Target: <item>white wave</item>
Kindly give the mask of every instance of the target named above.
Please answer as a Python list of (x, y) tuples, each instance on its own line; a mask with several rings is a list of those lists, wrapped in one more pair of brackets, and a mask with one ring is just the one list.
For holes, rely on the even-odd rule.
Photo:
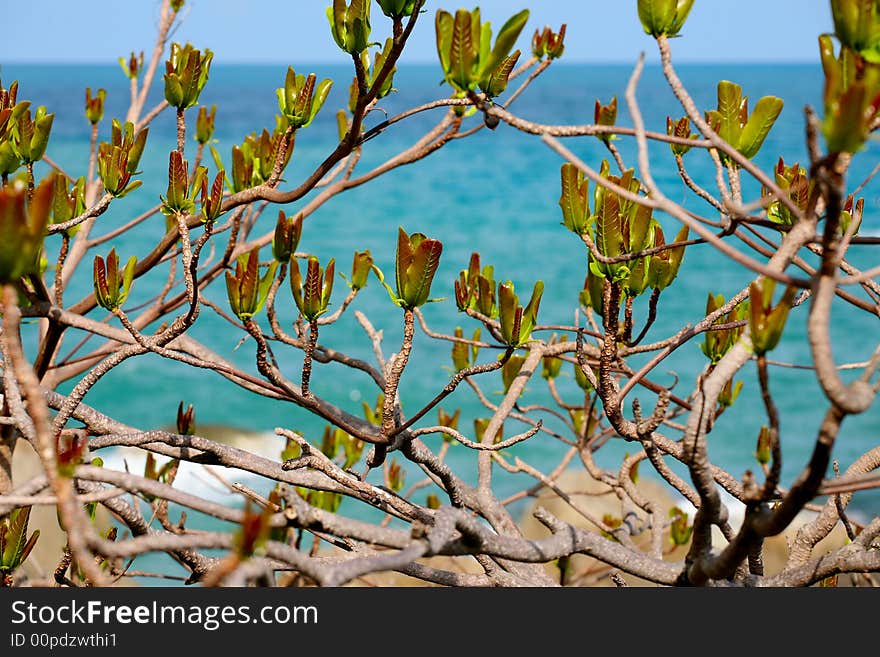
[[(220, 503), (234, 503), (238, 505), (242, 499), (240, 495), (231, 491), (228, 484), (240, 483), (254, 489), (261, 494), (266, 494), (272, 485), (265, 477), (240, 469), (181, 461), (173, 486), (179, 490)], [(148, 451), (134, 447), (113, 447), (95, 452), (94, 456), (100, 456), (107, 468), (139, 475), (144, 475)], [(280, 460), (280, 453), (283, 448), (283, 440), (273, 433), (248, 434), (243, 432), (239, 435), (225, 438), (224, 442), (271, 460)], [(153, 453), (157, 468), (161, 468), (171, 458)]]

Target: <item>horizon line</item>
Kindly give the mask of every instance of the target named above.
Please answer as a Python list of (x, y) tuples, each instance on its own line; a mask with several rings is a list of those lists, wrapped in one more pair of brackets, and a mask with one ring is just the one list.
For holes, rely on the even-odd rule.
[[(821, 65), (817, 59), (761, 59), (745, 60), (723, 59), (681, 59), (676, 64), (684, 65)], [(0, 61), (0, 71), (4, 65), (40, 65), (65, 67), (87, 65), (102, 65), (110, 67), (119, 67), (118, 61), (94, 60), (12, 60)], [(634, 61), (575, 59), (555, 62), (555, 66), (591, 65), (634, 66)], [(215, 60), (212, 66), (241, 66), (245, 65), (256, 66), (288, 65), (290, 60), (230, 60), (219, 62)], [(335, 60), (315, 60), (301, 59), (301, 64), (327, 66), (346, 66), (351, 62)], [(419, 59), (414, 61), (399, 63), (398, 66), (417, 66), (440, 65), (436, 60)], [(645, 66), (660, 66), (660, 61), (646, 61)]]

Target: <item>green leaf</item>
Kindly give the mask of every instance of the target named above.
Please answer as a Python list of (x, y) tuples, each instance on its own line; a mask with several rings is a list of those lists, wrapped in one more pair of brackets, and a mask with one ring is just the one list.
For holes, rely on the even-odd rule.
[(100, 255), (96, 255), (93, 264), (93, 270), (94, 290), (98, 304), (105, 309), (110, 307), (109, 294), (109, 288), (106, 279), (106, 269), (104, 261)]
[(592, 308), (599, 316), (603, 316), (604, 312), (603, 294), (604, 282), (604, 278), (602, 274), (597, 274), (594, 270), (595, 261), (590, 255), (588, 258), (588, 269), (583, 288), (579, 296), (579, 302), (586, 308)]
[(308, 127), (312, 122), (324, 104), (333, 84), (332, 79), (325, 79), (317, 86), (311, 108), (311, 112), (308, 121), (301, 127)]
[(524, 9), (508, 19), (501, 28), (496, 38), (494, 46), (488, 58), (481, 58), (481, 66), (483, 70), (483, 77), (492, 75), (510, 53), (529, 17), (529, 9)]
[(834, 44), (831, 36), (827, 34), (819, 35), (820, 57), (824, 74), (827, 81), (840, 75), (840, 69), (838, 61), (835, 55)]
[(304, 302), (302, 291), (302, 278), (298, 263), (295, 258), (290, 258), (290, 285), (293, 297), (298, 310), (302, 313), (303, 312)]
[(386, 282), (384, 274), (377, 265), (373, 264), (372, 269), (380, 283), (387, 291), (392, 302), (398, 306), (402, 306), (402, 301), (391, 286)]
[(143, 182), (142, 180), (135, 180), (128, 184), (123, 190), (116, 194), (116, 198), (122, 198), (128, 194), (142, 186)]
[[(373, 85), (379, 73), (384, 67), (393, 47), (393, 39), (389, 38), (385, 41), (384, 47), (381, 52), (376, 52), (371, 71), (368, 77), (371, 86)], [(382, 98), (386, 97), (393, 89), (393, 77), (397, 69), (396, 66), (391, 69), (389, 73), (378, 90), (377, 97)], [(369, 56), (366, 50), (364, 56), (368, 64)]]
[(561, 195), (559, 202), (563, 216), (563, 225), (570, 230), (578, 234), (585, 234), (588, 228), (589, 214), (588, 200), (589, 196), (589, 183), (575, 165), (567, 162), (561, 166)]
[(644, 205), (635, 205), (629, 224), (629, 238), (628, 253), (634, 253), (643, 250), (648, 246), (650, 236), (650, 230), (652, 223), (652, 217), (653, 209)]
[(203, 183), (207, 190), (207, 174), (208, 170), (206, 166), (200, 166), (197, 167), (189, 187), (189, 194), (187, 198), (190, 202), (190, 212), (194, 211), (195, 198), (202, 189)]
[(406, 282), (406, 275), (414, 257), (413, 247), (410, 238), (402, 227), (399, 227), (398, 240), (395, 263), (396, 285), (397, 293), (395, 298), (400, 299), (405, 296)]
[(112, 301), (117, 305), (120, 281), (118, 276), (119, 272), (118, 267), (119, 260), (115, 248), (111, 248), (106, 260), (107, 270), (107, 285), (109, 289)]
[(184, 92), (181, 81), (176, 73), (168, 73), (164, 76), (165, 84), (165, 98), (169, 105), (173, 107), (179, 107), (183, 104)]
[[(131, 146), (128, 151), (127, 168), (127, 172), (132, 175), (137, 173), (137, 168), (143, 152), (148, 134), (150, 128), (144, 128), (135, 136)], [(127, 126), (131, 124), (127, 123)]]
[[(462, 371), (471, 365), (469, 357), (470, 351), (466, 343), (455, 341), (451, 350), (452, 361), (456, 372)], [(455, 337), (462, 338), (463, 332), (461, 327), (456, 327), (454, 333)]]
[[(616, 124), (618, 104), (616, 95), (611, 100), (608, 105), (603, 105), (597, 98), (594, 111), (594, 121), (597, 125), (612, 126)], [(601, 135), (600, 137), (604, 139), (610, 139), (614, 135)]]
[(674, 36), (678, 34), (683, 26), (694, 4), (694, 0), (678, 0), (674, 19), (668, 33), (670, 36)]
[(823, 124), (823, 132), (825, 136), (827, 149), (831, 152), (842, 152), (855, 153), (861, 149), (867, 137), (864, 116), (864, 109), (867, 104), (867, 91), (864, 85), (860, 83), (850, 85), (840, 96), (838, 101), (833, 104), (834, 111), (826, 114)]
[(765, 346), (768, 351), (776, 346), (781, 338), (788, 315), (794, 301), (796, 294), (796, 287), (788, 286), (779, 302), (768, 315), (766, 321), (768, 340)]
[(186, 197), (188, 179), (187, 172), (187, 166), (180, 152), (176, 150), (171, 150), (169, 160), (169, 173), (168, 196), (167, 201), (171, 208), (177, 210), (183, 209)]
[(741, 133), (738, 146), (739, 153), (750, 159), (756, 155), (783, 108), (783, 100), (773, 96), (766, 96), (759, 100)]
[(450, 51), (450, 82), (457, 88), (461, 90), (467, 90), (472, 88), (474, 83), (473, 74), (475, 55), (475, 50), (472, 38), (471, 23), (471, 13), (465, 10), (458, 10), (455, 15), (453, 27)]
[(369, 44), (370, 26), (369, 22), (365, 21), (359, 17), (352, 20), (350, 32), (349, 47), (352, 54), (357, 54), (366, 50)]
[(766, 321), (764, 311), (763, 292), (761, 287), (752, 281), (749, 288), (750, 298), (750, 302), (749, 306), (750, 310), (750, 335), (755, 352), (760, 355), (766, 352), (768, 339), (766, 328)]
[(5, 544), (2, 555), (3, 566), (13, 569), (18, 567), (21, 562), (21, 556), (24, 550), (27, 540), (26, 541), (28, 523), (31, 507), (28, 506), (13, 510), (10, 514), (6, 523), (7, 528)]
[(471, 13), (471, 40), (474, 45), (474, 53), (477, 59), (474, 63), (475, 67), (480, 62), (484, 62), (489, 58), (489, 54), (492, 50), (492, 23), (487, 20), (484, 24), (480, 19), (480, 7), (475, 7)]
[(439, 261), (442, 251), (442, 244), (438, 240), (430, 239), (423, 239), (415, 251), (412, 262), (407, 272), (407, 287), (405, 301), (413, 307), (418, 307), (427, 302), (433, 278), (439, 265)]
[(357, 54), (367, 48), (371, 31), (370, 16), (370, 9), (372, 0), (351, 0), (351, 4), (348, 11), (348, 17), (351, 22), (350, 28), (354, 35), (350, 44), (353, 50), (352, 54)]
[(648, 285), (648, 269), (646, 261), (651, 261), (647, 256), (636, 260), (631, 266), (630, 273), (624, 284), (624, 288), (628, 296), (635, 298), (644, 292)]
[(742, 91), (740, 85), (723, 79), (717, 86), (718, 112), (720, 119), (720, 125), (718, 131), (719, 136), (730, 144), (735, 147), (739, 144), (740, 136), (742, 129), (740, 121), (740, 117), (743, 104)]
[(478, 289), (477, 296), (477, 310), (484, 315), (491, 318), (497, 316), (497, 311), (495, 295), (495, 285), (492, 267), (488, 266), (483, 269), (483, 274), (478, 277), (477, 282)]
[(234, 145), (231, 152), (232, 156), (232, 191), (237, 192), (251, 186), (251, 180), (253, 172), (251, 158), (246, 158), (243, 150), (239, 146)]
[(531, 332), (537, 322), (537, 315), (541, 299), (544, 289), (544, 285), (543, 281), (539, 280), (534, 285), (531, 297), (523, 313), (523, 322), (520, 328), (520, 343), (527, 341), (530, 337)]
[(22, 549), (19, 555), (19, 565), (25, 562), (33, 549), (41, 533), (39, 529), (36, 529), (31, 535), (27, 542)]
[(21, 160), (15, 151), (10, 141), (0, 141), (0, 174), (4, 174), (8, 176), (14, 173), (21, 165)]
[[(614, 257), (620, 255), (622, 251), (622, 228), (619, 211), (620, 207), (618, 194), (603, 188), (604, 192), (601, 196), (601, 205), (597, 208), (596, 241), (600, 254), (607, 257)], [(609, 268), (603, 267), (603, 271)]]
[(302, 83), (297, 79), (299, 92), (294, 100), (291, 115), (298, 117), (303, 121), (307, 120), (311, 112), (311, 105), (314, 92), (316, 77), (313, 73), (302, 79)]
[(224, 170), (225, 168), (224, 163), (223, 165), (222, 157), (219, 153), (214, 146), (210, 146), (209, 149), (216, 167), (219, 170)]
[[(684, 257), (685, 246), (678, 246), (670, 250), (670, 260), (671, 266), (670, 277), (666, 282), (666, 286), (670, 285), (677, 275)], [(687, 241), (689, 234), (689, 227), (683, 226), (676, 235), (674, 242), (682, 242)]]
[[(648, 269), (648, 286), (662, 290), (671, 285), (677, 275), (683, 259), (685, 247), (681, 246), (670, 249), (667, 249), (656, 254), (650, 258)], [(657, 225), (654, 230), (654, 247), (663, 246), (665, 243), (662, 229)], [(673, 241), (678, 242), (687, 240), (689, 232), (687, 227), (683, 225)]]
[(137, 260), (136, 256), (130, 256), (123, 271), (123, 275), (122, 286), (119, 301), (120, 305), (126, 301), (134, 278)]
[(441, 10), (436, 13), (435, 22), (436, 43), (438, 54), (445, 77), (451, 73), (451, 65), (450, 58), (454, 20), (452, 15), (448, 12)]
[(500, 325), (502, 338), (508, 346), (516, 347), (520, 346), (529, 340), (531, 332), (536, 322), (537, 314), (544, 287), (543, 281), (537, 281), (534, 286), (530, 300), (525, 309), (519, 305), (519, 297), (515, 294), (513, 284), (509, 280), (499, 284), (498, 293), (500, 312)]
[(260, 280), (258, 288), (258, 292), (257, 303), (254, 312), (255, 313), (259, 312), (263, 307), (267, 299), (269, 291), (274, 279), (278, 263), (272, 260), (269, 265), (266, 272)]
[(835, 31), (836, 35), (842, 44), (865, 56), (867, 51), (876, 48), (880, 39), (880, 21), (878, 17), (879, 6), (877, 0), (831, 0), (831, 7)]
[(201, 53), (197, 50), (193, 50), (190, 54), (182, 83), (184, 87), (184, 101), (187, 107), (192, 106), (197, 101), (200, 90), (199, 83), (202, 73)]
[(507, 392), (519, 373), (525, 361), (525, 357), (520, 355), (513, 355), (503, 364), (501, 371), (502, 381), (505, 393)]
[[(647, 285), (651, 287), (662, 290), (664, 286), (663, 284), (670, 268), (670, 258), (668, 250), (664, 250), (657, 253), (650, 258), (648, 265)], [(653, 231), (653, 246), (656, 247), (665, 245), (665, 240), (663, 231), (659, 224), (655, 224)]]
[(333, 0), (333, 4), (325, 10), (331, 29), (331, 33), (339, 48), (345, 51), (346, 47), (344, 36), (344, 28), (346, 9), (346, 5), (344, 0)]
[(491, 21), (481, 22), (480, 8), (478, 7), (471, 12), (472, 18), (472, 38), (475, 45), (478, 61), (484, 63), (488, 61), (491, 52), (492, 34)]
[(853, 197), (849, 196), (840, 215), (840, 230), (843, 235), (850, 230), (851, 224), (855, 221), (853, 235), (858, 235), (859, 228), (862, 220), (864, 208), (864, 198), (861, 198), (853, 205)]
[(55, 184), (51, 203), (53, 223), (63, 223), (74, 217), (74, 209), (69, 201), (69, 196), (67, 186), (67, 180), (63, 173), (57, 172), (55, 176)]
[[(390, 18), (403, 18), (411, 15), (416, 8), (417, 3), (416, 0), (377, 0), (384, 14)], [(418, 2), (419, 8), (424, 0)]]
[(30, 161), (36, 162), (42, 159), (47, 147), (54, 118), (54, 114), (49, 114), (35, 121), (34, 135), (31, 141), (30, 150)]
[(320, 306), (322, 294), (322, 269), (316, 256), (309, 256), (307, 263), (307, 269), (305, 282), (303, 288), (304, 303), (302, 311), (304, 316), (311, 321), (317, 318), (321, 310)]
[(321, 300), (322, 308), (322, 312), (326, 311), (329, 305), (335, 278), (335, 259), (331, 258), (328, 262), (326, 268), (322, 294)]
[[(234, 315), (240, 316), (240, 295), (238, 281), (228, 270), (225, 274), (227, 293), (229, 303)], [(293, 273), (291, 276), (291, 281), (293, 281)], [(293, 267), (290, 269), (293, 271)]]
[(638, 0), (637, 9), (639, 18), (646, 33), (656, 37), (667, 32), (675, 20), (676, 10), (676, 0)]
[(240, 302), (242, 314), (240, 319), (246, 319), (255, 314), (258, 295), (258, 284), (259, 280), (258, 276), (259, 260), (258, 251), (256, 248), (251, 251), (239, 257), (239, 262), (243, 261), (243, 270), (239, 280)]
[(517, 50), (504, 59), (495, 71), (489, 75), (485, 82), (481, 82), (481, 89), (490, 97), (494, 97), (500, 95), (507, 87), (510, 76), (521, 54), (521, 50)]
[(516, 313), (519, 302), (518, 298), (514, 292), (513, 284), (509, 280), (499, 284), (498, 291), (498, 299), (501, 334), (503, 338), (508, 345), (512, 345), (516, 343), (518, 328), (516, 320)]

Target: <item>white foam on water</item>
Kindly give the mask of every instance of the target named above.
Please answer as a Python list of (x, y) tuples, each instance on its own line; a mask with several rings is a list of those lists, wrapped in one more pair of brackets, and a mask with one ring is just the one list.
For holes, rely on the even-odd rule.
[[(240, 469), (181, 461), (173, 486), (177, 489), (218, 503), (238, 506), (243, 499), (241, 495), (231, 490), (227, 484), (240, 483), (254, 489), (261, 494), (266, 494), (272, 483), (265, 477)], [(143, 475), (148, 451), (134, 447), (114, 447), (97, 451), (94, 455), (101, 457), (105, 467), (122, 472), (127, 471), (137, 475)], [(279, 460), (283, 443), (275, 433), (268, 432), (259, 434), (243, 434), (229, 443), (234, 446), (271, 460)], [(154, 453), (157, 469), (161, 468), (171, 458)]]

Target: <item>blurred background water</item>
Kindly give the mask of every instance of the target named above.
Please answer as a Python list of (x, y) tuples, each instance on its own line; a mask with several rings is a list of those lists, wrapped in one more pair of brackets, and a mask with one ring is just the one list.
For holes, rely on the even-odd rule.
[[(348, 273), (354, 250), (369, 249), (384, 272), (392, 272), (398, 225), (441, 240), (445, 248), (431, 294), (446, 300), (423, 308), (432, 329), (449, 333), (460, 325), (468, 336), (477, 324), (456, 311), (451, 284), (474, 250), (495, 267), (496, 280), (511, 279), (526, 298), (537, 278), (547, 284), (538, 321), (548, 324), (572, 324), (585, 273), (586, 249), (562, 224), (558, 205), (560, 157), (535, 138), (503, 125), (451, 143), (428, 158), (331, 199), (307, 220), (299, 250), (336, 260), (338, 270)], [(144, 429), (173, 425), (178, 402), (194, 403), (198, 424), (219, 424), (266, 434), (286, 426), (319, 441), (323, 423), (294, 406), (256, 397), (215, 374), (147, 355), (127, 361), (102, 379), (84, 401), (119, 420)], [(129, 85), (117, 66), (9, 64), (2, 68), (3, 83), (20, 80), (20, 96), (57, 113), (48, 155), (75, 177), (86, 172), (89, 129), (82, 110), (85, 86), (109, 91), (101, 138), (109, 138), (109, 117), (124, 117)], [(806, 162), (804, 106), (821, 108), (822, 76), (818, 65), (681, 65), (679, 73), (700, 109), (715, 108), (717, 80), (728, 79), (741, 84), (752, 105), (768, 93), (782, 97), (786, 106), (755, 161), (769, 171), (781, 154), (787, 163)], [(630, 125), (623, 94), (631, 69), (625, 66), (552, 65), (510, 109), (521, 117), (548, 124), (592, 123), (594, 102), (619, 97), (621, 125)], [(230, 168), (230, 149), (249, 133), (274, 128), (275, 89), (283, 83), (286, 66), (238, 66), (215, 64), (200, 103), (217, 106), (215, 145)], [(753, 274), (707, 245), (688, 247), (679, 278), (660, 298), (658, 318), (644, 341), (660, 340), (703, 317), (708, 292), (732, 296), (748, 284)], [(782, 417), (783, 484), (789, 485), (811, 455), (819, 422), (829, 406), (809, 369), (771, 368), (771, 387)], [(709, 457), (736, 476), (756, 467), (754, 443), (765, 418), (753, 363), (736, 375), (745, 385), (733, 408), (721, 416), (709, 438)], [(167, 185), (167, 154), (175, 146), (175, 116), (167, 110), (153, 122), (142, 166), (143, 189), (117, 202), (98, 221), (93, 235), (105, 234), (156, 204)], [(374, 278), (339, 322), (321, 329), (322, 344), (371, 361), (371, 343), (353, 317), (353, 310), (363, 311), (384, 334), (386, 354), (398, 350), (402, 329), (401, 311), (391, 303)], [(335, 111), (347, 105), (350, 69), (342, 66), (298, 65), (297, 72), (315, 72), (336, 82), (316, 123), (299, 134), (282, 188), (292, 188), (332, 150), (337, 138)], [(430, 340), (417, 328), (412, 360), (400, 388), (406, 412), (412, 414), (435, 395), (450, 378), (450, 342)], [(446, 95), (437, 66), (403, 66), (394, 78), (398, 92), (382, 100), (367, 122), (368, 127), (403, 110)], [(865, 361), (877, 341), (877, 318), (835, 301), (832, 331), (838, 363)], [(312, 380), (313, 391), (358, 415), (363, 401), (375, 405), (378, 390), (366, 375), (337, 366), (317, 364)], [(256, 373), (253, 343), (206, 307), (190, 334), (240, 366)], [(366, 144), (358, 171), (363, 173), (409, 146), (442, 118), (440, 109), (401, 122)], [(667, 114), (675, 119), (683, 114), (657, 67), (646, 67), (637, 94), (649, 129), (664, 132)], [(880, 414), (876, 404), (868, 413), (846, 419), (834, 452), (843, 469), (876, 443)], [(687, 396), (707, 362), (695, 340), (673, 353), (650, 377), (665, 386), (677, 379), (676, 394)], [(653, 176), (669, 198), (709, 218), (714, 210), (682, 186), (668, 145), (651, 144)], [(804, 365), (811, 361), (805, 330), (807, 307), (792, 312), (785, 335), (771, 358)], [(112, 242), (122, 257), (145, 254), (164, 232), (164, 217), (158, 214)], [(567, 448), (549, 436), (540, 435), (510, 451), (542, 470), (553, 468)], [(472, 419), (492, 415), (464, 384), (441, 405), (449, 411), (461, 407), (463, 432), (472, 435)], [(166, 266), (135, 282), (127, 305), (133, 307), (148, 301), (166, 283)], [(684, 157), (691, 176), (706, 189), (714, 189), (714, 168), (706, 153), (693, 151)], [(596, 138), (567, 139), (566, 145), (595, 169), (609, 154)], [(853, 189), (874, 167), (879, 149), (873, 141), (853, 161), (848, 188)], [(459, 446), (450, 450), (449, 461), (467, 480), (476, 477), (476, 454)], [(866, 188), (863, 236), (880, 231), (876, 185)], [(64, 297), (69, 305), (91, 290), (91, 265), (86, 261)], [(302, 360), (301, 351), (274, 347), (284, 373), (297, 382)], [(599, 464), (615, 469), (631, 446), (613, 440), (596, 455)], [(524, 475), (500, 474), (495, 486), (502, 497), (531, 484)], [(550, 404), (544, 381), (535, 376), (520, 403)], [(295, 319), (295, 307), (286, 285), (279, 294), (278, 311), (286, 327)], [(573, 404), (583, 398), (568, 368), (558, 384), (565, 399)], [(852, 507), (859, 514), (880, 509), (877, 492), (857, 494)], [(502, 381), (497, 373), (477, 379), (493, 402), (501, 400)], [(869, 247), (852, 247), (850, 261), (863, 268), (878, 264)], [(621, 138), (616, 143), (628, 165), (637, 165), (632, 139)], [(206, 297), (226, 308), (225, 288), (221, 280), (207, 290)], [(278, 210), (264, 213), (253, 236), (272, 230)], [(195, 107), (188, 114), (187, 155), (194, 155)], [(669, 240), (679, 228), (672, 218), (660, 215)], [(635, 311), (637, 332), (645, 319), (646, 306), (640, 298)], [(348, 290), (339, 279), (332, 299), (337, 305)], [(648, 409), (656, 397), (643, 389), (636, 394)], [(747, 181), (745, 199), (756, 199), (760, 188)], [(511, 420), (503, 429), (507, 437), (524, 429)], [(60, 352), (63, 357), (79, 340), (69, 336)], [(284, 208), (292, 215), (312, 196)], [(560, 430), (560, 423), (545, 413), (546, 425)], [(146, 107), (161, 99), (161, 83)], [(485, 363), (497, 354), (484, 350), (479, 358)], [(441, 438), (426, 439), (435, 448)]]

